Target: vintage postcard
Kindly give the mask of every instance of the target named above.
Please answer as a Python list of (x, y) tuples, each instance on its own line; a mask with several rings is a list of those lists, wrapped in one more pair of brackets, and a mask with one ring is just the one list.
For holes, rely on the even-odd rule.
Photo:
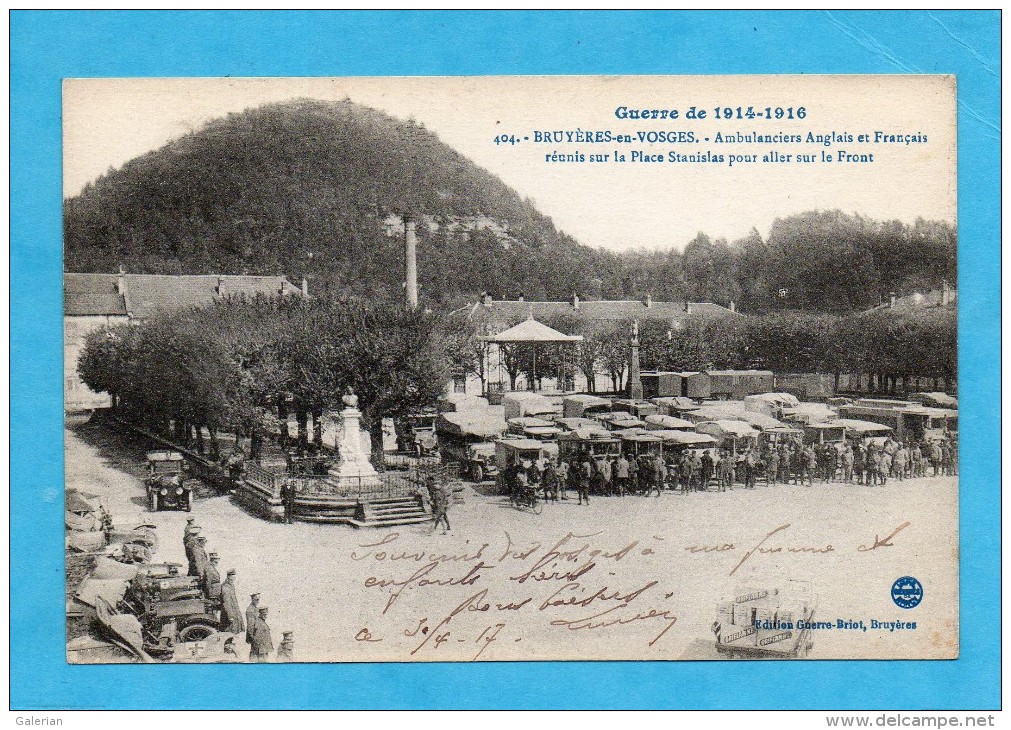
[(949, 659), (959, 657), (956, 120), (954, 76), (734, 76), (70, 79), (63, 85), (67, 662), (73, 663), (348, 662), (571, 660)]

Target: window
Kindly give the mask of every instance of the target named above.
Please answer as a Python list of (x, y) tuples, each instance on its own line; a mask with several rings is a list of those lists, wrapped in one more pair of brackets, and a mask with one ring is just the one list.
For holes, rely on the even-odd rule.
[(453, 377), (453, 389), (454, 393), (466, 393), (466, 377), (464, 376), (458, 375)]

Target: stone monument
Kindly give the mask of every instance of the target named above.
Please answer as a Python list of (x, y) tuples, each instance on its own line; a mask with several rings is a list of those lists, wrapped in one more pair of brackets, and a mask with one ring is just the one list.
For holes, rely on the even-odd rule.
[(630, 348), (630, 369), (628, 385), (628, 398), (635, 400), (641, 400), (643, 397), (643, 388), (640, 375), (640, 369), (639, 346), (640, 348), (639, 335), (638, 320), (633, 320), (631, 327)]
[(345, 406), (340, 413), (341, 423), (337, 438), (338, 460), (329, 470), (330, 479), (349, 491), (356, 491), (359, 486), (367, 487), (378, 485), (379, 476), (362, 447), (360, 420), (362, 415), (358, 407), (358, 398), (350, 387), (342, 399)]

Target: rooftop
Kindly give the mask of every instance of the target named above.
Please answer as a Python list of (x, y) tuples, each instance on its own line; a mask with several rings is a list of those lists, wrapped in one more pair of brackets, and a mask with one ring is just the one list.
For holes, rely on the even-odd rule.
[(161, 311), (208, 305), (216, 299), (237, 295), (246, 297), (302, 294), (302, 289), (281, 276), (217, 275), (177, 275), (64, 273), (64, 315), (69, 316), (131, 316), (143, 319)]
[(582, 300), (577, 297), (566, 301), (494, 300), (488, 295), (473, 304), (456, 312), (465, 314), (469, 319), (500, 324), (514, 322), (531, 317), (544, 321), (558, 315), (574, 315), (591, 321), (616, 322), (634, 320), (661, 320), (673, 323), (696, 318), (714, 318), (736, 315), (733, 309), (709, 302), (657, 301), (647, 298), (643, 300)]

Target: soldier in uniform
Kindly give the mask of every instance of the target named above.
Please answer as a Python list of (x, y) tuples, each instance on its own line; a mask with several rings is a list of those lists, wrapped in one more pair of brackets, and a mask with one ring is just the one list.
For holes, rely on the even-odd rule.
[(579, 506), (584, 503), (589, 504), (589, 490), (592, 477), (593, 478), (595, 470), (590, 456), (586, 456), (580, 468), (578, 487), (578, 492)]
[(245, 612), (246, 626), (246, 640), (248, 644), (253, 644), (253, 633), (255, 629), (255, 625), (258, 618), (258, 606), (260, 598), (260, 593), (253, 593), (251, 596), (251, 601)]
[(813, 446), (808, 446), (803, 453), (801, 483), (806, 475), (808, 482), (808, 487), (813, 486), (813, 477), (817, 467), (817, 456)]
[(282, 641), (277, 649), (276, 656), (277, 661), (282, 662), (289, 662), (294, 661), (293, 655), (294, 643), (293, 636), (294, 632), (283, 632)]
[(563, 460), (559, 464), (557, 468), (557, 474), (556, 478), (557, 484), (557, 491), (558, 497), (562, 500), (567, 500), (566, 492), (570, 476), (569, 472), (570, 468), (568, 463)]
[(183, 540), (185, 553), (187, 560), (188, 570), (187, 574), (191, 576), (197, 574), (194, 559), (194, 549), (200, 528), (199, 526), (188, 524), (184, 531), (184, 538)]
[(542, 483), (545, 501), (558, 501), (558, 479), (556, 470), (552, 462), (548, 461), (544, 468), (542, 479)]
[(211, 552), (209, 556), (209, 561), (205, 569), (203, 580), (203, 590), (208, 599), (216, 599), (220, 598), (222, 589), (222, 583), (218, 569), (219, 557), (216, 552)]
[(855, 459), (853, 450), (851, 446), (847, 445), (844, 450), (841, 456), (842, 472), (843, 472), (842, 477), (844, 482), (851, 483), (853, 478)]
[(434, 532), (440, 524), (444, 525), (442, 534), (446, 534), (451, 529), (448, 518), (449, 500), (449, 496), (445, 486), (439, 486), (434, 489), (432, 496), (432, 506), (434, 521), (432, 531)]
[(274, 650), (271, 638), (270, 630), (266, 620), (268, 613), (268, 607), (259, 607), (253, 626), (251, 644), (250, 659), (255, 662), (263, 663), (269, 661), (270, 655)]
[(701, 482), (703, 491), (707, 489), (713, 475), (715, 463), (709, 450), (705, 450), (701, 457)]
[(665, 486), (667, 478), (667, 470), (665, 462), (660, 454), (656, 454), (653, 458), (654, 484), (658, 498)]
[(222, 607), (221, 612), (221, 630), (235, 634), (243, 632), (245, 627), (236, 594), (234, 580), (236, 573), (235, 569), (229, 569), (220, 591)]
[(209, 558), (206, 549), (206, 537), (198, 536), (192, 550), (193, 555), (191, 575), (195, 575), (203, 580), (206, 569), (209, 564)]
[(777, 484), (780, 461), (779, 451), (773, 445), (770, 449), (768, 458), (766, 476), (767, 484), (771, 486)]

